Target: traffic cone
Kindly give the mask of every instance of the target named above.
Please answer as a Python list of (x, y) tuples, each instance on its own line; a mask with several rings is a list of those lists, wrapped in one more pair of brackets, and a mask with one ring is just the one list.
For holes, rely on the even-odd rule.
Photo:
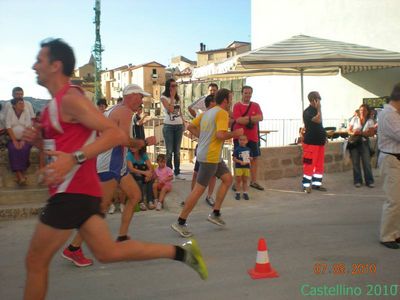
[(264, 238), (260, 238), (258, 244), (258, 248), (256, 262), (254, 269), (247, 270), (252, 279), (272, 278), (279, 277), (278, 273), (273, 269), (272, 268), (269, 259), (266, 241), (265, 240)]

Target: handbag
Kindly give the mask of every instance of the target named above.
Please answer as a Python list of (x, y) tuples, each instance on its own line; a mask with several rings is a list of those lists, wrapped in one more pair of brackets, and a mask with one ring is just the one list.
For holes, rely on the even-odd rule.
[[(245, 112), (244, 113), (241, 117), (243, 117), (247, 115), (249, 111), (252, 104), (252, 103), (251, 101), (247, 108)], [(253, 122), (252, 124), (250, 120), (249, 123), (245, 125), (247, 127), (245, 128), (252, 129), (254, 127), (254, 123)], [(236, 119), (231, 125), (231, 131), (233, 131), (234, 126), (236, 123)]]
[[(352, 149), (356, 148), (360, 145), (361, 145), (363, 141), (362, 139), (362, 135), (350, 135), (348, 139), (348, 142), (347, 149), (351, 150)], [(361, 132), (362, 132), (367, 123), (367, 120), (362, 127)]]

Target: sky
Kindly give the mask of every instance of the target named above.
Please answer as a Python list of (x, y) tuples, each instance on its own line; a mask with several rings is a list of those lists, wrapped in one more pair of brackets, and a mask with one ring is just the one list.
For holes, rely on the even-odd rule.
[[(102, 44), (105, 50), (102, 54), (102, 67), (110, 69), (130, 63), (134, 65), (155, 61), (168, 66), (172, 57), (182, 55), (192, 60), (196, 60), (196, 53), (200, 47), (200, 42), (206, 44), (207, 50), (224, 48), (233, 40), (251, 42), (250, 31), (250, 0), (113, 0), (101, 0), (101, 34)], [(26, 96), (45, 99), (51, 98), (47, 90), (36, 83), (36, 75), (32, 69), (41, 41), (49, 37), (62, 38), (73, 47), (77, 61), (76, 67), (86, 64), (89, 60), (95, 40), (94, 13), (95, 0), (0, 0), (0, 100), (7, 100), (11, 98), (11, 91), (14, 86), (22, 86)]]

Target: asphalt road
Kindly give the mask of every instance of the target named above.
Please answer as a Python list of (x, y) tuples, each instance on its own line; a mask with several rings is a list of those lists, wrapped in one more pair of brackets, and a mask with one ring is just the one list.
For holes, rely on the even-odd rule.
[[(251, 201), (237, 201), (229, 194), (222, 212), (227, 225), (222, 229), (206, 221), (209, 209), (202, 199), (188, 221), (200, 245), (209, 270), (209, 279), (203, 282), (192, 270), (177, 262), (166, 260), (143, 262), (124, 262), (106, 265), (97, 262), (91, 267), (77, 268), (57, 254), (51, 266), (48, 299), (64, 300), (95, 299), (191, 299), (272, 299), (277, 300), (310, 299), (400, 299), (400, 250), (390, 250), (380, 245), (377, 238), (383, 197), (378, 174), (376, 180), (377, 186), (374, 190), (364, 187), (357, 189), (351, 185), (351, 172), (328, 174), (325, 180), (329, 193), (314, 192), (309, 195), (299, 192), (299, 178), (290, 178), (265, 182), (267, 188), (265, 192), (251, 191)], [(24, 283), (24, 258), (36, 219), (0, 222), (0, 300), (21, 299)], [(175, 191), (170, 195), (168, 209), (160, 212), (152, 211), (136, 213), (130, 230), (132, 238), (157, 242), (178, 243), (185, 241), (170, 229), (170, 224), (176, 220), (180, 202), (188, 192), (188, 182), (175, 183)], [(247, 270), (255, 266), (258, 239), (262, 237), (267, 240), (271, 265), (279, 274), (279, 278), (254, 280), (249, 277)], [(109, 216), (108, 221), (113, 232), (117, 232), (120, 214)]]

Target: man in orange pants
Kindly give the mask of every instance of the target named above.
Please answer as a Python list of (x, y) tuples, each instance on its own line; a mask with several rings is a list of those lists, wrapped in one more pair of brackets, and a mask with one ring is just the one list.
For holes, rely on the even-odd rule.
[(324, 157), (326, 138), (326, 133), (322, 125), (321, 102), (321, 97), (319, 93), (315, 91), (308, 93), (308, 97), (310, 104), (308, 108), (303, 111), (303, 119), (305, 130), (303, 145), (303, 177), (302, 184), (304, 192), (310, 193), (312, 189), (322, 191), (326, 191), (326, 188), (322, 186), (322, 182), (324, 167)]

